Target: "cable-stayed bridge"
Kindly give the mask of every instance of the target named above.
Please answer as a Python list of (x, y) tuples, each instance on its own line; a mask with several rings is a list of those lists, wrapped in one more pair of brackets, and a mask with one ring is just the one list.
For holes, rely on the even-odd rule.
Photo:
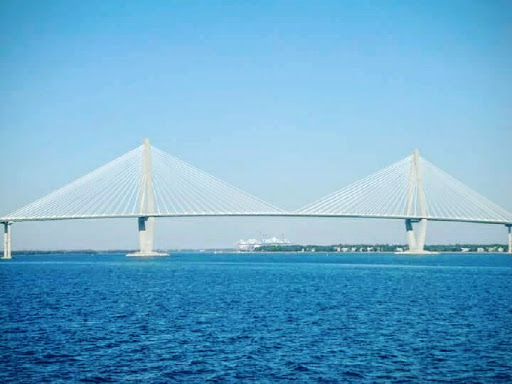
[[(377, 172), (323, 198), (294, 211), (281, 209), (196, 168), (163, 151), (151, 146), (147, 138), (142, 145), (75, 181), (1, 218), (0, 222), (4, 224), (4, 259), (11, 259), (11, 227), (14, 222), (83, 219), (116, 218), (137, 218), (140, 250), (129, 256), (153, 256), (164, 255), (153, 251), (154, 221), (156, 217), (219, 216), (277, 216), (300, 217), (348, 217), (394, 219), (404, 220), (409, 253), (425, 253), (424, 248), (428, 221), (447, 221), (505, 225), (508, 229), (508, 251), (512, 253), (512, 214), (471, 189), (420, 156), (416, 149), (411, 155)], [(417, 223), (416, 232), (412, 226)]]

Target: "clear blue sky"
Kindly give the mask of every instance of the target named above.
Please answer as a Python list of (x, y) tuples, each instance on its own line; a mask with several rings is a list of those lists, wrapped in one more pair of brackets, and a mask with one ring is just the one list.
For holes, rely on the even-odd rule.
[[(3, 166), (0, 193), (0, 215), (6, 214), (139, 145), (144, 137), (150, 137), (154, 145), (225, 180), (285, 208), (295, 208), (320, 197), (406, 156), (416, 146), (429, 160), (512, 212), (512, 3), (508, 1), (296, 1), (5, 1), (0, 2), (0, 150)], [(385, 222), (386, 230), (378, 234), (379, 222), (230, 219), (159, 222), (158, 246), (228, 246), (241, 237), (258, 237), (260, 232), (285, 235), (295, 241), (334, 243), (340, 241), (403, 241), (403, 223)], [(135, 247), (135, 223), (99, 224), (104, 230), (96, 236), (90, 223), (19, 224), (14, 227), (14, 247)], [(503, 227), (431, 224), (428, 242), (463, 241), (505, 241)], [(68, 233), (63, 240), (55, 238), (56, 227)]]

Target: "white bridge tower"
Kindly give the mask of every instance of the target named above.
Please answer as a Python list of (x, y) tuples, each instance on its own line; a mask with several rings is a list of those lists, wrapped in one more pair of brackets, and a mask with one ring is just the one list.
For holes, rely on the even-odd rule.
[[(407, 207), (406, 216), (412, 216), (415, 212), (417, 216), (419, 212), (415, 209), (414, 204), (418, 204), (420, 219), (409, 218), (405, 219), (406, 235), (408, 246), (408, 251), (403, 252), (409, 254), (423, 254), (434, 253), (424, 250), (426, 237), (427, 221), (426, 217), (428, 213), (427, 208), (427, 204), (424, 191), (420, 163), (419, 151), (416, 148), (413, 152), (409, 177), (407, 196)], [(417, 233), (414, 232), (413, 223), (418, 223)]]
[(127, 254), (127, 256), (143, 257), (164, 256), (168, 256), (168, 253), (161, 253), (153, 251), (154, 233), (154, 222), (155, 218), (150, 215), (154, 213), (154, 196), (152, 172), (151, 151), (151, 147), (148, 139), (146, 138), (144, 142), (142, 161), (142, 168), (139, 195), (139, 211), (140, 215), (138, 219), (139, 245), (139, 251)]

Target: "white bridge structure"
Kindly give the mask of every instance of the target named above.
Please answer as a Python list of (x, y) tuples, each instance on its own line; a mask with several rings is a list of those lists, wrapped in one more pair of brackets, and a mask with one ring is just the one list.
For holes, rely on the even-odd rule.
[(115, 218), (133, 218), (138, 220), (139, 251), (127, 256), (159, 256), (167, 254), (155, 252), (153, 246), (155, 217), (242, 216), (334, 217), (392, 219), (404, 220), (409, 254), (427, 253), (424, 249), (428, 221), (447, 221), (505, 225), (508, 230), (508, 252), (512, 253), (512, 214), (468, 187), (421, 157), (416, 149), (411, 155), (338, 191), (294, 211), (281, 209), (208, 174), (151, 145), (147, 138), (142, 145), (69, 184), (1, 218), (4, 229), (4, 248), (3, 259), (11, 259), (11, 228), (13, 223), (27, 221)]

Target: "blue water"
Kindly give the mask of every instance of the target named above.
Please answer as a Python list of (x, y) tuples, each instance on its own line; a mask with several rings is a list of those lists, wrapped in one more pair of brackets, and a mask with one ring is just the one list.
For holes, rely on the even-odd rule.
[(168, 258), (142, 260), (116, 255), (65, 255), (17, 256), (15, 260), (0, 263), (0, 382), (28, 383), (89, 382), (367, 382), (503, 382), (512, 383), (512, 255), (438, 255), (434, 256), (282, 254), (234, 255), (204, 254), (175, 254)]

